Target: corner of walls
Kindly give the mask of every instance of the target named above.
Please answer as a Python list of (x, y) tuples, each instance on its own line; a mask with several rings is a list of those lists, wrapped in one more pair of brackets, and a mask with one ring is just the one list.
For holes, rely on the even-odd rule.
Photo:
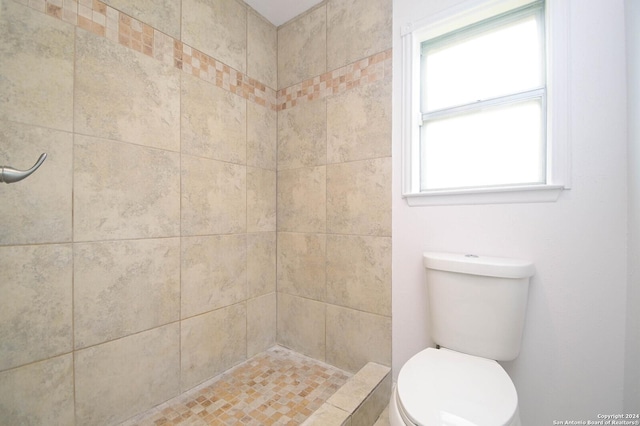
[(344, 2), (329, 0), (278, 28), (278, 195), (277, 199), (278, 259), (278, 343), (346, 370), (356, 371), (370, 361), (391, 365), (391, 33), (392, 1), (386, 0)]

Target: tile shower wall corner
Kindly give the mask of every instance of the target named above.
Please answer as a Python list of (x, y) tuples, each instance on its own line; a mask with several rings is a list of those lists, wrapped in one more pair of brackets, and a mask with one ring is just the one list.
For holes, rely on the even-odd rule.
[(278, 343), (350, 371), (356, 371), (370, 361), (390, 365), (391, 357), (391, 15), (392, 2), (388, 0), (356, 1), (328, 0), (278, 29), (278, 179), (277, 183), (278, 283), (277, 339)]
[[(390, 362), (389, 252), (390, 242), (390, 82), (390, 12), (366, 11), (365, 3), (328, 0), (278, 30), (239, 0), (70, 0), (4, 0), (0, 4), (0, 161), (26, 167), (42, 152), (50, 153), (46, 163), (26, 181), (4, 187), (0, 244), (0, 417), (12, 424), (113, 424), (162, 402), (277, 343), (353, 371), (366, 361)], [(376, 0), (376, 9), (390, 10), (391, 0)], [(366, 296), (369, 291), (381, 292), (379, 301)], [(351, 26), (337, 15), (360, 22)]]

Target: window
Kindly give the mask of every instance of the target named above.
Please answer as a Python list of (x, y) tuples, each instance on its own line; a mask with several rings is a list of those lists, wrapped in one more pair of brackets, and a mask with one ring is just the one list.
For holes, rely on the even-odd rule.
[(545, 3), (541, 0), (503, 0), (468, 3), (466, 11), (449, 12), (419, 29), (403, 34), (404, 55), (411, 55), (411, 61), (405, 61), (403, 118), (404, 172), (403, 193), (410, 205), (554, 201), (567, 185), (566, 144), (555, 139), (563, 137), (557, 122), (562, 115), (557, 105), (549, 106), (547, 37)]

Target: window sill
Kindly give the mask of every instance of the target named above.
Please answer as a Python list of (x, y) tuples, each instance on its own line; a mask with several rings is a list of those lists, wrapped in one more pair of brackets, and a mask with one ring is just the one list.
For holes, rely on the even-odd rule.
[(557, 201), (562, 191), (567, 188), (561, 185), (533, 185), (529, 186), (523, 186), (446, 190), (429, 191), (418, 193), (408, 193), (403, 195), (409, 206), (465, 205), (492, 204), (525, 203), (553, 202)]

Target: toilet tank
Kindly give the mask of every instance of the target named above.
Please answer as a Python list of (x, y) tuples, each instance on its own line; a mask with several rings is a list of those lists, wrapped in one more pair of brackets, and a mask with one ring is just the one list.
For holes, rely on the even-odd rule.
[(428, 252), (423, 254), (428, 292), (431, 335), (434, 342), (440, 346), (460, 352), (495, 360), (506, 361), (515, 359), (520, 351), (527, 302), (529, 279), (536, 272), (532, 262), (517, 259), (435, 252)]

